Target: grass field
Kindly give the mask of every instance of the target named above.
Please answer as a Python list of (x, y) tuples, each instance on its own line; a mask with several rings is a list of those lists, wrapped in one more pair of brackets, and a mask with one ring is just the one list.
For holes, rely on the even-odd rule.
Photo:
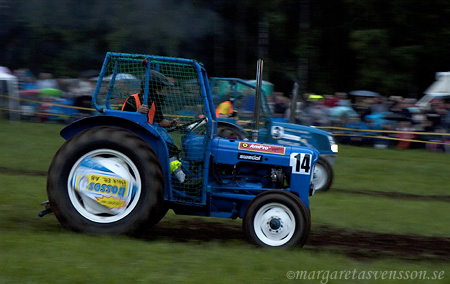
[[(450, 156), (421, 150), (405, 150), (361, 148), (340, 145), (340, 153), (334, 169), (335, 180), (329, 192), (318, 193), (311, 198), (312, 230), (310, 238), (305, 247), (286, 250), (256, 248), (247, 242), (241, 228), (241, 220), (228, 220), (174, 215), (171, 211), (156, 227), (139, 238), (83, 235), (64, 230), (52, 214), (40, 219), (37, 214), (42, 208), (39, 203), (46, 200), (46, 172), (54, 154), (64, 141), (58, 134), (64, 125), (31, 123), (13, 123), (0, 119), (0, 138), (2, 149), (0, 156), (0, 283), (286, 283), (299, 283), (302, 276), (309, 283), (450, 283), (449, 247), (450, 243)], [(396, 271), (397, 279), (402, 273), (402, 279), (392, 280), (372, 273)], [(419, 276), (426, 272), (427, 279), (421, 280)], [(300, 275), (302, 271), (309, 274)]]

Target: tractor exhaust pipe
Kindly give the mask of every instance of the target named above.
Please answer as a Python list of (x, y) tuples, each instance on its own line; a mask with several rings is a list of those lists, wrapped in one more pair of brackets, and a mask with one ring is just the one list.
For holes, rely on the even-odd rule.
[(260, 59), (257, 61), (256, 80), (256, 93), (254, 105), (253, 127), (252, 128), (252, 140), (256, 142), (258, 141), (259, 128), (260, 108), (261, 102), (260, 104), (261, 98), (262, 83), (263, 71), (263, 61), (264, 60)]

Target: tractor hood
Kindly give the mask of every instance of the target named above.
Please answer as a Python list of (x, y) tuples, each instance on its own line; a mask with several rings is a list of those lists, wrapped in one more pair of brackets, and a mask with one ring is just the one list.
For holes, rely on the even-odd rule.
[(337, 154), (337, 146), (331, 134), (323, 130), (313, 127), (283, 122), (273, 121), (270, 130), (270, 141), (273, 143), (285, 145), (300, 146), (312, 147), (320, 151), (321, 154)]
[[(309, 155), (311, 170), (319, 156), (319, 152), (312, 148), (297, 146), (289, 146), (238, 140), (227, 139), (216, 137), (212, 141), (212, 150), (213, 160), (215, 163), (228, 164), (236, 164), (240, 162), (251, 162), (268, 164), (276, 166), (289, 166), (293, 168), (293, 173), (299, 173), (308, 175), (312, 172), (309, 170), (305, 171), (297, 167), (297, 161), (301, 162), (298, 158), (302, 155)], [(299, 157), (295, 156), (300, 154)]]

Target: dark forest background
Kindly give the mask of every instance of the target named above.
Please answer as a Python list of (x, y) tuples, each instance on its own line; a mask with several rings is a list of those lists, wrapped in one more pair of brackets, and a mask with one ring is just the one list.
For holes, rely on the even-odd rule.
[(28, 68), (36, 74), (40, 72), (51, 72), (57, 77), (77, 77), (81, 72), (92, 69), (100, 70), (106, 51), (164, 55), (168, 56), (193, 58), (203, 62), (210, 76), (224, 76), (251, 79), (255, 77), (256, 59), (262, 57), (265, 61), (265, 79), (275, 84), (275, 89), (289, 95), (293, 82), (300, 82), (301, 90), (320, 94), (359, 89), (366, 89), (379, 92), (386, 96), (397, 95), (408, 97), (420, 97), (428, 85), (434, 80), (435, 72), (450, 71), (450, 1), (444, 0), (205, 0), (115, 0), (103, 1), (81, 0), (0, 0), (0, 64), (11, 69)]

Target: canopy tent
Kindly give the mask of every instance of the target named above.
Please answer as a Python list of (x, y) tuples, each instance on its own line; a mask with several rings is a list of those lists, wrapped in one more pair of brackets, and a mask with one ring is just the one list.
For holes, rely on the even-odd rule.
[(421, 107), (426, 107), (433, 99), (438, 98), (450, 98), (450, 72), (436, 72), (436, 81), (431, 84), (424, 92), (425, 95), (415, 104)]
[(6, 95), (7, 99), (3, 96), (1, 101), (2, 108), (9, 109), (9, 116), (10, 120), (20, 120), (20, 107), (18, 87), (18, 80), (16, 76), (6, 73), (0, 71), (0, 89), (1, 95)]
[(449, 95), (450, 93), (450, 72), (438, 72), (436, 75), (436, 81), (431, 84), (424, 92), (426, 95), (435, 94), (444, 94)]

